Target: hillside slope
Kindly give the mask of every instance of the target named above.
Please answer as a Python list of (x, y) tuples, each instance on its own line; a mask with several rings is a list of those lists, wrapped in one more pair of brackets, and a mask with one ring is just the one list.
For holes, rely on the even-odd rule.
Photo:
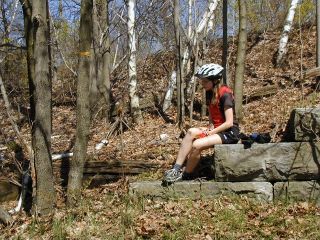
[[(291, 110), (296, 107), (313, 106), (319, 106), (320, 101), (319, 92), (315, 91), (317, 83), (315, 79), (304, 79), (300, 77), (303, 71), (315, 67), (315, 47), (316, 39), (315, 27), (307, 27), (301, 31), (296, 30), (290, 35), (288, 57), (283, 67), (278, 69), (273, 66), (273, 59), (277, 49), (280, 33), (276, 31), (265, 32), (260, 34), (251, 34), (249, 38), (244, 85), (244, 95), (251, 96), (259, 90), (265, 91), (266, 87), (273, 89), (274, 94), (250, 100), (244, 104), (244, 118), (241, 124), (241, 131), (246, 133), (259, 132), (270, 132), (274, 142), (280, 140)], [(180, 144), (180, 131), (174, 123), (175, 117), (175, 107), (171, 108), (167, 116), (162, 116), (156, 107), (152, 107), (144, 111), (145, 124), (128, 128), (123, 124), (125, 131), (121, 135), (115, 134), (109, 138), (109, 144), (100, 150), (95, 150), (94, 146), (108, 135), (110, 128), (104, 121), (95, 117), (92, 123), (89, 147), (89, 159), (101, 161), (126, 160), (138, 160), (155, 162), (166, 168), (174, 161)], [(164, 53), (160, 52), (138, 63), (138, 69), (139, 93), (141, 98), (153, 97), (154, 93), (160, 96), (165, 92), (169, 75), (174, 68), (174, 57), (172, 53)], [(76, 124), (75, 115), (75, 105), (58, 105), (53, 108), (53, 126), (52, 149), (53, 153), (72, 151)], [(112, 83), (114, 99), (125, 99), (128, 86), (125, 67), (113, 74)], [(8, 141), (16, 138), (8, 120), (2, 99), (0, 99), (0, 119), (2, 128), (1, 132), (0, 147), (4, 148)], [(221, 62), (221, 41), (211, 43), (208, 53), (204, 62)], [(236, 39), (229, 39), (229, 60), (230, 70), (229, 79), (233, 80), (236, 51)], [(30, 142), (30, 130), (26, 122), (21, 122), (22, 133), (25, 139)], [(10, 163), (14, 155), (8, 148), (3, 154), (3, 159), (9, 159), (4, 163)], [(197, 126), (206, 125), (206, 121), (195, 120), (192, 124)], [(160, 134), (167, 134), (169, 139), (165, 142), (160, 140)], [(128, 115), (124, 120), (128, 123)]]

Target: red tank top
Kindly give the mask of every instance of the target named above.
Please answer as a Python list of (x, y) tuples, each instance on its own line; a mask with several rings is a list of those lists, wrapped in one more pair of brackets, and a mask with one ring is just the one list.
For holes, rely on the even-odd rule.
[(232, 90), (229, 87), (225, 86), (221, 86), (219, 90), (219, 91), (215, 104), (210, 103), (209, 106), (209, 110), (212, 122), (215, 128), (219, 126), (225, 122), (225, 118), (224, 114), (224, 110), (223, 105), (221, 109), (220, 104), (220, 99), (225, 93), (229, 93), (233, 94)]

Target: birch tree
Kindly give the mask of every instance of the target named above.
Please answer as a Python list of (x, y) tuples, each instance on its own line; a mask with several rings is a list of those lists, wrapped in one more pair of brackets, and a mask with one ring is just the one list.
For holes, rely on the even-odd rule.
[(70, 168), (68, 180), (67, 199), (67, 203), (70, 205), (74, 205), (79, 198), (82, 186), (83, 171), (87, 153), (87, 149), (89, 133), (90, 121), (89, 87), (90, 85), (90, 51), (92, 40), (92, 14), (93, 4), (92, 0), (81, 0), (81, 10), (79, 36), (79, 50), (80, 48), (79, 57), (77, 92), (77, 104), (76, 111), (77, 117), (76, 136), (73, 159), (70, 163)]
[[(192, 32), (188, 41), (189, 41), (188, 48), (185, 49), (183, 56), (183, 69), (187, 68), (186, 67), (187, 61), (190, 57), (192, 50), (197, 48), (196, 47), (197, 43), (201, 41), (203, 38), (203, 30), (204, 32), (206, 28), (207, 29), (210, 18), (213, 22), (214, 17), (213, 16), (219, 2), (219, 0), (209, 0), (208, 7), (201, 19), (195, 30), (195, 31)], [(194, 83), (194, 78), (191, 78), (187, 91), (188, 95), (192, 94), (191, 90)], [(196, 55), (198, 54), (197, 50), (194, 54)]]
[(284, 27), (280, 40), (279, 44), (278, 53), (276, 61), (276, 66), (278, 67), (283, 63), (283, 59), (287, 52), (287, 45), (290, 31), (291, 31), (292, 26), (296, 9), (297, 6), (299, 2), (299, 0), (292, 0), (290, 6), (286, 19), (284, 26)]
[(242, 119), (242, 115), (243, 113), (242, 109), (243, 89), (243, 82), (245, 67), (246, 48), (247, 44), (247, 17), (246, 4), (246, 0), (238, 0), (239, 10), (239, 18), (240, 16), (239, 25), (238, 45), (236, 61), (235, 78), (235, 106), (236, 116), (240, 119)]
[(174, 90), (176, 86), (176, 71), (173, 71), (169, 79), (169, 85), (165, 96), (163, 105), (162, 109), (164, 112), (170, 107), (173, 94)]
[(129, 86), (130, 106), (131, 114), (135, 123), (139, 123), (138, 124), (143, 122), (143, 120), (139, 104), (139, 98), (137, 94), (137, 82), (136, 59), (136, 48), (135, 25), (135, 7), (136, 1), (134, 0), (128, 0), (128, 17), (127, 21), (128, 31), (128, 43), (129, 59), (128, 63), (129, 81)]

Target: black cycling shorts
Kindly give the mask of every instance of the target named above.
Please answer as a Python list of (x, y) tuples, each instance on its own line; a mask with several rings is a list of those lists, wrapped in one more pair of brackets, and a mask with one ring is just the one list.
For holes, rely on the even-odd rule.
[(220, 137), (222, 141), (223, 144), (234, 144), (238, 143), (239, 139), (239, 129), (235, 127), (233, 127), (228, 130), (224, 132), (217, 133)]

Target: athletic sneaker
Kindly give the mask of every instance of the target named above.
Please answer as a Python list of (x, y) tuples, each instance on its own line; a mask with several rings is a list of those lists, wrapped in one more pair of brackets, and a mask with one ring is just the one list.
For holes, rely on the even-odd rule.
[(168, 170), (165, 172), (163, 180), (166, 182), (171, 183), (176, 182), (180, 180), (182, 180), (183, 173), (182, 170), (177, 170), (173, 168), (173, 169)]

